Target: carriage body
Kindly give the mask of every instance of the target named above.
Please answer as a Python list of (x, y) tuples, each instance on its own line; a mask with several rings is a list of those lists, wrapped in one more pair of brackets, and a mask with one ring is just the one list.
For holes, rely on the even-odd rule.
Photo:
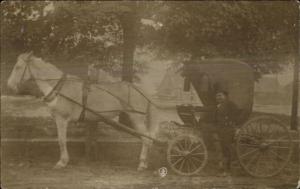
[[(240, 130), (239, 134), (235, 137), (235, 146), (239, 162), (242, 168), (249, 174), (256, 177), (269, 177), (277, 174), (287, 165), (292, 153), (292, 144), (290, 135), (286, 125), (276, 118), (269, 116), (251, 116), (253, 107), (254, 87), (255, 80), (254, 71), (250, 66), (240, 61), (228, 59), (213, 59), (209, 60), (203, 60), (186, 64), (183, 69), (182, 75), (185, 79), (184, 90), (188, 90), (192, 84), (204, 106), (216, 106), (215, 97), (216, 90), (224, 90), (228, 92), (230, 100), (234, 102), (240, 111), (242, 119), (239, 126)], [(179, 135), (171, 142), (168, 151), (168, 160), (172, 169), (179, 174), (186, 175), (191, 175), (197, 173), (206, 165), (208, 157), (206, 146), (199, 133), (205, 132), (201, 130), (201, 114), (199, 121), (195, 115), (195, 109), (197, 108), (192, 105), (177, 105), (177, 112), (186, 127), (196, 129), (192, 135)], [(191, 162), (194, 160), (189, 166), (187, 162)], [(178, 160), (183, 157), (182, 161)]]
[[(251, 114), (253, 106), (254, 86), (254, 72), (252, 68), (246, 64), (242, 62), (230, 59), (213, 59), (209, 60), (202, 60), (197, 62), (193, 62), (184, 66), (183, 70), (182, 75), (185, 79), (185, 83), (184, 90), (189, 90), (190, 86), (188, 85), (192, 85), (196, 91), (202, 103), (204, 108), (215, 105), (215, 95), (216, 91), (220, 90), (224, 90), (228, 92), (230, 100), (234, 102), (237, 106), (242, 115), (242, 119), (241, 122), (245, 122)], [(188, 106), (182, 105), (177, 105), (177, 111), (179, 116), (184, 123), (185, 126), (195, 126), (198, 121), (193, 114), (196, 107), (192, 105)], [(203, 113), (205, 114), (200, 114), (200, 121), (203, 116), (208, 113)]]
[(197, 62), (193, 62), (185, 66), (183, 71), (183, 75), (187, 81), (186, 83), (192, 84), (196, 91), (204, 106), (215, 105), (215, 92), (219, 90), (224, 90), (228, 92), (230, 100), (234, 102), (241, 111), (246, 115), (244, 119), (246, 120), (251, 113), (253, 105), (254, 87), (254, 72), (252, 68), (246, 64), (235, 60), (227, 59), (212, 59), (210, 60), (204, 60)]

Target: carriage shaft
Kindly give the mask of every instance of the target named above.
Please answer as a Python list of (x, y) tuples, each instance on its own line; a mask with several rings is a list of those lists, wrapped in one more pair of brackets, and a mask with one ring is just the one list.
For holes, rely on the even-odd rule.
[[(98, 113), (94, 110), (90, 108), (86, 107), (85, 108), (86, 110), (93, 114), (97, 116), (105, 123), (117, 129), (119, 129), (136, 137), (141, 138), (139, 137), (144, 137), (153, 141), (155, 144), (160, 145), (165, 145), (168, 143), (165, 141), (159, 140), (153, 137), (143, 133), (137, 131), (125, 125), (112, 120)], [(58, 94), (58, 95), (82, 107), (82, 104), (63, 94), (59, 93)]]

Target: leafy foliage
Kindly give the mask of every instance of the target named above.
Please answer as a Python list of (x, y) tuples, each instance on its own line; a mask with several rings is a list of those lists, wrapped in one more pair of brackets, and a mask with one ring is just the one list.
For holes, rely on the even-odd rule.
[[(156, 1), (152, 2), (138, 2), (138, 15), (139, 30), (134, 30), (132, 36), (137, 36), (136, 44), (141, 48), (146, 46), (158, 55), (157, 58), (172, 58), (187, 55), (193, 59), (199, 59), (215, 57), (226, 57), (240, 59), (248, 63), (260, 73), (278, 72), (287, 59), (295, 55), (298, 41), (298, 26), (297, 22), (298, 14), (298, 7), (295, 1), (265, 1), (261, 2), (253, 1), (189, 1), (185, 2), (163, 1)], [(120, 69), (122, 61), (122, 56), (124, 41), (124, 24), (128, 24), (128, 20), (124, 20), (125, 15), (134, 11), (134, 2), (112, 1), (51, 1), (4, 1), (1, 5), (1, 41), (3, 60), (13, 63), (17, 54), (29, 50), (34, 50), (36, 54), (46, 57), (55, 62), (71, 62), (71, 64), (83, 64), (102, 61), (108, 70)], [(141, 67), (137, 62), (135, 68)]]
[(156, 41), (159, 43), (163, 42), (163, 48), (171, 51), (175, 53), (182, 52), (190, 54), (192, 58), (226, 57), (240, 59), (246, 61), (260, 73), (276, 72), (281, 69), (280, 63), (286, 63), (287, 58), (293, 56), (297, 53), (298, 33), (297, 19), (298, 15), (298, 6), (296, 2), (292, 1), (264, 2), (251, 2), (247, 1), (227, 2), (197, 2), (192, 1), (188, 2), (165, 2), (163, 8), (157, 11), (157, 19), (163, 23), (162, 29), (156, 37), (161, 37)]
[[(122, 30), (116, 13), (128, 11), (124, 6), (119, 5), (117, 10), (114, 3), (104, 2), (93, 2), (89, 3), (79, 2), (28, 2), (15, 1), (3, 3), (2, 20), (2, 32), (3, 36), (2, 41), (2, 45), (6, 46), (5, 50), (18, 54), (23, 51), (33, 50), (36, 54), (51, 58), (55, 57), (56, 61), (64, 61), (89, 63), (101, 60), (109, 53), (107, 46), (121, 47), (122, 41)], [(45, 7), (51, 5), (55, 7), (51, 13), (45, 14)]]

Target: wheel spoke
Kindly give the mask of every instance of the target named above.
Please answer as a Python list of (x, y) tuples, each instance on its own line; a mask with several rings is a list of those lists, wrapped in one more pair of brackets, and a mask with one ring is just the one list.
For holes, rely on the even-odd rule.
[(172, 154), (169, 156), (174, 157), (184, 157), (184, 155), (176, 154)]
[(258, 148), (256, 149), (255, 149), (246, 153), (245, 153), (239, 157), (241, 158), (245, 157), (259, 150)]
[(189, 160), (196, 171), (197, 167), (193, 161), (192, 160), (192, 156)]
[(174, 166), (180, 162), (180, 161), (184, 159), (184, 157), (182, 157), (178, 159), (177, 160), (175, 163), (172, 163), (172, 166)]
[(270, 129), (270, 125), (268, 123), (267, 128), (265, 132), (265, 135), (268, 136), (269, 136), (270, 132), (269, 134)]
[(183, 158), (182, 162), (181, 162), (179, 170), (182, 170), (183, 166), (184, 162), (185, 164), (185, 159)]
[(283, 161), (287, 161), (285, 159), (280, 156), (271, 149), (270, 148), (269, 152), (276, 156), (278, 158)]
[(256, 136), (256, 131), (252, 125), (254, 124), (251, 124), (247, 127), (249, 127), (249, 131), (251, 132), (248, 132), (254, 136)]
[(197, 153), (189, 154), (192, 156), (205, 155), (204, 151), (203, 153)]
[(198, 147), (199, 149), (201, 145), (197, 145), (197, 146), (193, 148), (190, 152), (191, 153), (198, 149)]
[[(271, 138), (275, 137), (274, 140), (279, 140), (275, 138), (282, 135), (278, 130), (275, 130), (271, 135), (270, 139), (273, 139)], [(284, 138), (287, 136), (283, 136), (278, 139)]]
[(256, 137), (260, 137), (261, 136), (259, 132), (259, 127), (256, 123), (253, 127), (254, 131)]
[(261, 153), (258, 153), (258, 156), (256, 160), (255, 168), (254, 172), (257, 173), (257, 169), (258, 170), (261, 157)]
[(182, 152), (179, 148), (180, 147), (176, 146), (172, 149), (177, 152), (178, 152), (178, 155), (183, 153)]
[(283, 162), (288, 161), (283, 157), (281, 156), (271, 149), (266, 151), (267, 152), (269, 156), (269, 161), (267, 162), (272, 162), (272, 165), (276, 168), (280, 166), (280, 164), (283, 164), (279, 162), (278, 159), (282, 160), (280, 161)]
[(188, 173), (192, 172), (190, 170), (190, 166), (189, 159), (186, 159), (186, 164)]
[[(253, 161), (258, 157), (259, 153), (256, 153), (256, 154), (252, 156), (252, 158), (247, 162), (248, 163), (244, 166), (247, 167), (248, 170), (248, 166), (251, 164), (252, 164)], [(257, 151), (256, 150), (256, 152), (257, 152)]]
[(189, 149), (189, 147), (188, 140), (186, 139), (184, 139), (184, 143), (185, 149)]
[(258, 128), (259, 126), (260, 136), (264, 134), (263, 133), (262, 123), (260, 122), (258, 126)]
[[(239, 142), (243, 141), (244, 140), (250, 141), (252, 143), (258, 143), (257, 138), (257, 137), (252, 135), (246, 134), (243, 135), (245, 136), (241, 136)], [(242, 142), (245, 143), (247, 142)]]
[(201, 163), (201, 165), (203, 161), (199, 160), (200, 159), (192, 156), (191, 157), (191, 158)]
[(194, 144), (191, 140), (189, 147), (188, 148), (189, 150), (192, 149), (192, 148)]
[(274, 161), (272, 160), (272, 156), (269, 155), (271, 154), (267, 151), (264, 153), (266, 154), (266, 158), (264, 162), (266, 166), (265, 167), (264, 169), (267, 169), (265, 170), (269, 172), (273, 172), (273, 171), (272, 167), (276, 167), (278, 165), (274, 164)]

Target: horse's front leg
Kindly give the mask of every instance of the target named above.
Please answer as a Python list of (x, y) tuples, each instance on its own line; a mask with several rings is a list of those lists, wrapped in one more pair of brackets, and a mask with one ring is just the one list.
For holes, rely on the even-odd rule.
[(63, 168), (67, 165), (69, 161), (69, 157), (67, 149), (67, 129), (69, 121), (68, 120), (63, 118), (60, 116), (56, 116), (55, 118), (57, 129), (58, 136), (58, 140), (60, 151), (60, 159), (56, 164), (54, 168), (56, 169)]
[(142, 137), (142, 147), (140, 155), (140, 160), (139, 165), (137, 170), (140, 171), (142, 171), (148, 168), (148, 159), (149, 151), (151, 147), (153, 142), (150, 140), (146, 138)]

